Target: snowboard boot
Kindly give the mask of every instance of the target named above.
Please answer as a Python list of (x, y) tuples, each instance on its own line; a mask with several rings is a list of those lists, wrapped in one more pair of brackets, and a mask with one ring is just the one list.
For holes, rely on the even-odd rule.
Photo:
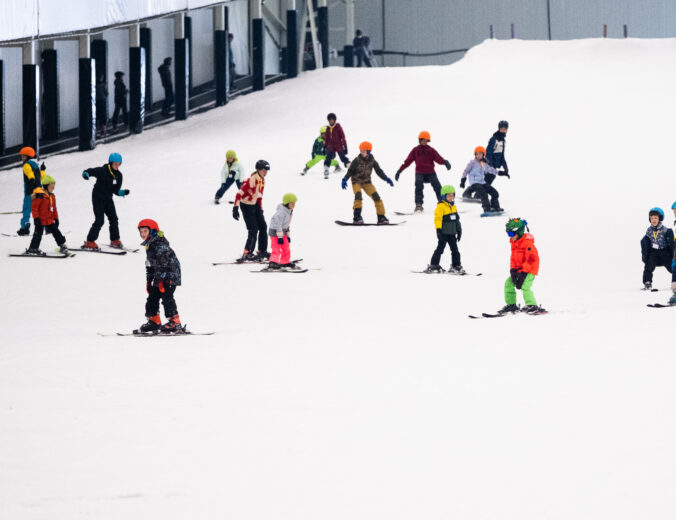
[(139, 332), (145, 333), (149, 333), (158, 331), (161, 327), (161, 320), (159, 314), (157, 314), (151, 317), (148, 317), (148, 321), (138, 328)]
[(268, 270), (280, 270), (282, 266), (279, 263), (275, 262), (270, 262), (268, 265)]
[(652, 283), (650, 282), (645, 282), (644, 285), (644, 290), (651, 290), (652, 288)]
[(384, 215), (378, 215), (378, 219), (377, 224), (380, 225), (386, 225), (390, 223), (386, 216)]
[(17, 235), (22, 236), (26, 236), (30, 234), (30, 224), (26, 224), (26, 226), (21, 228), (17, 231)]
[(40, 249), (36, 248), (27, 248), (24, 254), (26, 255), (33, 256), (46, 256), (46, 253), (42, 252)]
[(464, 275), (467, 273), (466, 272), (462, 266), (451, 266), (449, 269), (448, 273), (450, 274), (457, 275)]
[(440, 265), (437, 265), (429, 264), (425, 270), (425, 273), (440, 273), (444, 272)]
[(180, 333), (185, 332), (181, 324), (179, 315), (177, 314), (169, 318), (169, 320), (166, 324), (161, 327), (161, 333)]
[(357, 208), (353, 210), (353, 223), (356, 224), (360, 225), (364, 223), (363, 219), (361, 215), (361, 208)]
[(676, 291), (674, 291), (671, 297), (668, 302), (670, 306), (671, 305), (676, 305)]
[(110, 247), (118, 249), (123, 249), (124, 247), (121, 241), (118, 239), (119, 240), (115, 240), (111, 241)]
[(514, 304), (508, 304), (498, 311), (498, 314), (500, 314), (515, 313), (519, 311), (519, 309), (518, 305)]
[(419, 214), (423, 213), (423, 208), (422, 204), (416, 204), (414, 211), (414, 214)]
[(543, 312), (544, 310), (543, 308), (537, 305), (528, 305), (523, 309), (522, 310), (528, 314), (537, 314)]
[(304, 175), (308, 172), (308, 168), (306, 167), (304, 167), (300, 174), (303, 175)]
[(94, 241), (85, 241), (81, 248), (81, 249), (98, 251), (100, 249), (96, 242)]

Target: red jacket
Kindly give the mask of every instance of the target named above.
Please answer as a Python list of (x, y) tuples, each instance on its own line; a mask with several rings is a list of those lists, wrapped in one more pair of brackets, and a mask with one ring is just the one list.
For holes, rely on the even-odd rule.
[(32, 202), (31, 209), (32, 215), (34, 219), (39, 219), (43, 226), (48, 226), (54, 223), (55, 220), (59, 218), (56, 203), (55, 195), (49, 194), (45, 191), (44, 194), (39, 194)]
[(537, 275), (539, 270), (539, 255), (534, 243), (534, 239), (533, 235), (529, 233), (525, 233), (521, 238), (515, 241), (511, 242), (511, 250), (510, 269), (514, 269), (535, 275)]
[(398, 170), (402, 171), (408, 167), (415, 160), (416, 166), (415, 174), (430, 174), (435, 173), (434, 167), (434, 163), (444, 165), (446, 160), (433, 148), (428, 145), (418, 145), (412, 149), (405, 161)]
[(327, 125), (324, 135), (324, 141), (327, 149), (332, 152), (343, 152), (347, 150), (347, 145), (345, 135), (340, 124), (336, 123), (333, 127)]

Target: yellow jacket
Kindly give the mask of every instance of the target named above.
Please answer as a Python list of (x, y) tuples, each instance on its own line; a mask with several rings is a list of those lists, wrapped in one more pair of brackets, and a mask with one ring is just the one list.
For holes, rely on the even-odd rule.
[(442, 234), (455, 235), (461, 232), (461, 227), (459, 215), (457, 212), (457, 208), (454, 204), (452, 205), (446, 201), (442, 201), (437, 204), (434, 216), (435, 228), (441, 230)]
[(39, 168), (36, 162), (32, 160), (28, 160), (23, 164), (24, 190), (25, 195), (31, 195), (35, 188), (41, 187), (41, 181), (45, 174), (45, 172)]

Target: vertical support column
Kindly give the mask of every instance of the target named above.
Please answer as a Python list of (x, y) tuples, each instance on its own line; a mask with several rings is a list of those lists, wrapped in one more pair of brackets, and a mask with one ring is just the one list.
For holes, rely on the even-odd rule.
[(355, 30), (355, 7), (354, 0), (346, 0), (346, 43), (344, 47), (344, 67), (354, 67), (353, 41)]
[(22, 78), (23, 82), (22, 89), (23, 146), (29, 146), (34, 148), (39, 156), (39, 139), (38, 130), (40, 126), (38, 105), (39, 107), (39, 68), (36, 62), (36, 45), (35, 41), (31, 41), (23, 46), (22, 73)]
[(42, 97), (43, 133), (42, 137), (46, 139), (57, 139), (59, 135), (59, 123), (60, 119), (59, 114), (58, 91), (58, 59), (57, 52), (54, 48), (54, 40), (45, 41), (42, 57), (43, 90)]
[(214, 33), (214, 71), (216, 95), (215, 105), (220, 106), (225, 105), (228, 101), (228, 48), (226, 24), (226, 7), (223, 5), (218, 5), (212, 8)]
[[(108, 53), (107, 41), (103, 39), (102, 33), (98, 33), (91, 42), (91, 56), (95, 62), (95, 82), (97, 82), (102, 75), (105, 83), (109, 87), (107, 70), (108, 60), (107, 61)], [(103, 114), (99, 114), (99, 110), (96, 110), (97, 117), (103, 115), (104, 119), (103, 124), (107, 123), (108, 119), (108, 102), (106, 101)], [(97, 107), (100, 100), (97, 100)], [(97, 122), (101, 125), (101, 120)]]
[(0, 155), (3, 155), (5, 151), (5, 117), (4, 94), (4, 65), (3, 60), (0, 60)]
[(145, 59), (145, 75), (144, 79), (145, 85), (145, 101), (144, 105), (150, 107), (152, 106), (152, 83), (151, 79), (152, 69), (152, 41), (151, 37), (152, 33), (150, 28), (142, 26), (140, 28), (140, 47), (144, 49)]
[(263, 90), (265, 86), (265, 82), (264, 43), (264, 30), (262, 14), (262, 0), (250, 0), (251, 25), (252, 37), (253, 84), (253, 91)]
[(193, 47), (192, 42), (193, 38), (192, 25), (192, 18), (189, 16), (184, 16), (184, 23), (185, 37), (188, 41), (188, 68), (189, 94), (191, 94), (193, 89)]
[(91, 58), (89, 35), (79, 36), (79, 88), (78, 92), (79, 102), (79, 150), (91, 150), (95, 148), (96, 144), (96, 75), (95, 60)]
[(188, 46), (188, 42), (185, 31), (185, 18), (184, 13), (179, 13), (174, 16), (174, 26), (175, 66), (175, 120), (183, 120), (187, 119), (189, 104), (189, 77), (190, 59)]
[(130, 44), (129, 53), (129, 128), (132, 133), (141, 133), (143, 129), (145, 114), (146, 69), (145, 50), (140, 44), (140, 28), (138, 23), (129, 27), (129, 40)]
[(322, 61), (323, 67), (325, 68), (329, 66), (329, 32), (328, 9), (327, 0), (318, 0), (317, 18), (318, 22), (318, 38), (321, 45)]
[(287, 78), (293, 78), (298, 76), (298, 36), (296, 0), (287, 0), (286, 25), (286, 37), (287, 41), (285, 57), (286, 69)]

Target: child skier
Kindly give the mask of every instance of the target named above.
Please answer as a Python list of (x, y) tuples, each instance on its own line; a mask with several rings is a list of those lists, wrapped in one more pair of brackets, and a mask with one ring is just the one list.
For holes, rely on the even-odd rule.
[[(672, 291), (672, 295), (669, 301), (669, 304), (676, 305), (676, 243), (674, 249), (674, 254), (671, 265), (672, 269), (672, 282), (671, 287)], [(673, 232), (675, 235), (675, 242), (676, 240), (676, 202), (674, 202), (671, 207), (673, 211), (674, 215), (674, 225)]]
[(222, 184), (215, 194), (215, 204), (220, 204), (220, 199), (233, 183), (236, 183), (238, 189), (240, 189), (242, 183), (243, 169), (238, 159), (234, 150), (228, 150), (226, 153), (226, 161), (223, 166), (221, 172), (221, 180)]
[[(460, 187), (464, 189), (467, 178), (469, 177), (470, 187), (481, 199), (483, 209), (486, 214), (495, 213), (499, 213), (503, 211), (500, 207), (499, 202), (499, 195), (496, 189), (486, 183), (486, 174), (496, 175), (497, 171), (485, 161), (486, 150), (483, 146), (477, 146), (474, 151), (475, 158), (468, 163), (462, 175)], [(489, 202), (489, 194), (491, 198)]]
[[(146, 290), (148, 295), (145, 308), (145, 316), (149, 320), (137, 330), (144, 333), (156, 332), (167, 333), (179, 333), (184, 332), (180, 319), (174, 297), (174, 293), (177, 286), (181, 285), (181, 272), (180, 263), (163, 232), (159, 230), (158, 222), (150, 219), (142, 219), (137, 226), (146, 251)], [(160, 300), (162, 302), (168, 322), (162, 326), (159, 311)]]
[(448, 273), (463, 275), (466, 271), (461, 267), (460, 254), (457, 245), (461, 238), (462, 233), (462, 229), (457, 208), (454, 203), (455, 193), (455, 187), (448, 185), (442, 187), (440, 191), (442, 199), (437, 205), (434, 217), (434, 221), (438, 240), (438, 244), (432, 256), (431, 261), (426, 270), (429, 273), (442, 272), (443, 270), (439, 264), (441, 257), (447, 243), (451, 250), (452, 262)]
[(118, 153), (110, 153), (107, 164), (100, 167), (87, 169), (82, 172), (83, 179), (88, 181), (91, 176), (97, 179), (92, 192), (92, 201), (95, 219), (90, 229), (85, 242), (81, 249), (96, 251), (100, 249), (96, 242), (104, 221), (104, 216), (108, 216), (111, 247), (123, 249), (123, 245), (120, 239), (117, 214), (113, 200), (113, 195), (124, 197), (131, 192), (127, 189), (121, 189), (123, 181), (122, 172), (118, 170), (122, 162), (122, 156)]
[(372, 151), (372, 143), (364, 141), (359, 146), (360, 154), (351, 163), (341, 183), (342, 189), (347, 189), (347, 181), (351, 178), (354, 195), (353, 212), (353, 220), (354, 224), (364, 224), (361, 214), (362, 206), (362, 190), (374, 201), (379, 225), (389, 224), (389, 220), (385, 217), (385, 207), (371, 180), (372, 171), (375, 170), (378, 176), (391, 186), (394, 185), (393, 181), (385, 174), (371, 153)]
[(45, 174), (44, 162), (41, 169), (39, 168), (37, 162), (33, 160), (36, 156), (35, 150), (31, 147), (23, 147), (19, 152), (22, 163), (23, 178), (24, 186), (24, 195), (22, 207), (22, 217), (20, 223), (20, 228), (17, 232), (18, 235), (23, 236), (29, 235), (30, 231), (30, 222), (32, 203), (32, 195), (35, 189), (41, 187), (41, 181)]
[(650, 209), (649, 214), (650, 225), (641, 241), (642, 260), (644, 264), (643, 281), (645, 290), (650, 290), (652, 286), (653, 272), (657, 266), (663, 266), (671, 273), (673, 272), (672, 267), (672, 263), (674, 255), (674, 232), (663, 225), (664, 213), (661, 208), (655, 207)]
[[(265, 160), (258, 160), (255, 166), (256, 170), (242, 185), (235, 198), (233, 210), (233, 218), (239, 221), (239, 208), (241, 207), (245, 223), (248, 231), (248, 235), (243, 254), (237, 261), (241, 262), (248, 261), (263, 261), (269, 258), (270, 254), (267, 250), (267, 225), (263, 214), (262, 201), (266, 175), (270, 168), (270, 164)], [(258, 238), (258, 250), (256, 254), (253, 253)]]
[(336, 122), (337, 118), (335, 113), (328, 113), (327, 118), (329, 124), (326, 129), (324, 136), (324, 140), (326, 148), (326, 156), (324, 162), (324, 177), (328, 180), (329, 172), (329, 167), (337, 154), (345, 166), (348, 167), (350, 162), (347, 156), (348, 150), (345, 135), (340, 124)]
[(423, 189), (425, 183), (430, 183), (434, 189), (438, 202), (442, 200), (441, 193), (441, 184), (436, 174), (434, 167), (435, 163), (443, 165), (450, 171), (451, 165), (449, 161), (445, 159), (433, 148), (428, 144), (431, 139), (430, 133), (426, 131), (421, 131), (418, 137), (419, 145), (413, 148), (403, 163), (395, 174), (395, 180), (398, 181), (402, 171), (408, 167), (414, 161), (416, 165), (415, 172), (415, 213), (422, 213), (424, 196)]
[(45, 175), (42, 180), (43, 186), (35, 189), (33, 193), (34, 197), (31, 208), (35, 227), (33, 236), (26, 254), (33, 255), (45, 255), (39, 248), (42, 238), (43, 230), (47, 230), (54, 238), (58, 246), (61, 253), (68, 254), (69, 252), (65, 243), (66, 239), (59, 230), (59, 219), (54, 192), (55, 185), (55, 181), (50, 175)]
[(498, 312), (501, 314), (518, 312), (519, 308), (516, 303), (517, 297), (516, 290), (521, 290), (526, 306), (523, 310), (529, 314), (537, 314), (546, 312), (543, 308), (538, 306), (531, 288), (539, 269), (539, 255), (534, 243), (534, 238), (532, 234), (526, 232), (528, 223), (522, 218), (511, 218), (506, 225), (506, 231), (511, 244), (510, 275), (504, 283), (504, 293), (506, 305)]
[(277, 209), (270, 222), (269, 231), (272, 252), (269, 259), (268, 269), (277, 270), (284, 268), (288, 269), (292, 269), (296, 268), (295, 264), (290, 262), (290, 225), (294, 209), (297, 202), (297, 196), (292, 193), (286, 193), (282, 199), (282, 203), (278, 205)]
[[(328, 126), (321, 126), (319, 137), (314, 141), (311, 153), (311, 160), (307, 162), (300, 175), (305, 175), (314, 165), (326, 159), (326, 149), (324, 141), (324, 136)], [(334, 171), (337, 172), (342, 171), (337, 160), (332, 159), (330, 165), (335, 168)]]

